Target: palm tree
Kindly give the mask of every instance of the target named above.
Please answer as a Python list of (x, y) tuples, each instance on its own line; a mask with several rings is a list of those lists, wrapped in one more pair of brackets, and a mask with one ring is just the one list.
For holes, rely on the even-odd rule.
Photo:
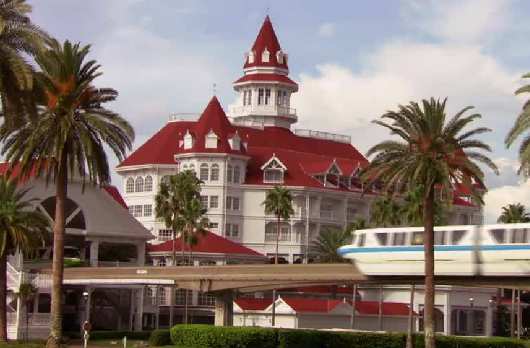
[[(521, 112), (517, 118), (513, 126), (505, 138), (505, 143), (508, 149), (513, 144), (518, 137), (530, 128), (530, 100), (524, 104)], [(520, 166), (518, 172), (520, 174), (527, 178), (530, 177), (530, 137), (527, 136), (520, 145), (519, 150), (519, 156)], [(530, 92), (530, 85), (525, 85), (515, 91), (515, 95), (518, 95)], [(524, 78), (530, 78), (530, 72), (522, 76)]]
[(32, 205), (33, 199), (28, 199), (25, 197), (30, 189), (17, 189), (17, 183), (13, 180), (8, 180), (4, 175), (0, 179), (0, 342), (7, 342), (7, 324), (6, 305), (7, 283), (7, 254), (12, 253), (18, 248), (25, 254), (30, 254), (36, 250), (39, 246), (44, 246), (44, 233), (50, 226), (49, 221), (40, 211), (33, 209)]
[(26, 309), (26, 340), (28, 340), (29, 334), (29, 314), (28, 309), (29, 311), (28, 305), (35, 297), (37, 293), (37, 289), (33, 284), (29, 283), (24, 283), (19, 285), (18, 297), (21, 302)]
[(530, 222), (530, 214), (525, 212), (525, 206), (520, 203), (515, 204), (509, 204), (502, 208), (502, 212), (497, 221), (500, 223), (523, 223)]
[[(400, 210), (400, 212), (407, 222), (413, 226), (421, 226), (423, 223), (423, 208), (425, 193), (425, 186), (420, 184), (408, 191), (403, 201), (403, 205)], [(434, 206), (434, 217), (435, 225), (446, 225), (447, 221), (443, 214), (443, 206), (439, 199), (435, 199)]]
[(370, 215), (370, 222), (377, 226), (381, 226), (386, 227), (390, 225), (399, 225), (401, 222), (400, 211), (400, 207), (392, 196), (388, 195), (384, 195), (377, 199), (373, 204), (371, 208)]
[(1, 107), (0, 114), (4, 115), (9, 126), (13, 126), (15, 121), (20, 122), (18, 115), (22, 113), (30, 92), (33, 88), (34, 78), (35, 73), (33, 67), (27, 62), (25, 55), (35, 56), (44, 47), (44, 43), (48, 40), (48, 35), (41, 29), (32, 23), (27, 15), (33, 10), (26, 0), (0, 0), (0, 101)]
[(352, 231), (347, 229), (343, 230), (337, 229), (330, 229), (323, 234), (319, 235), (315, 243), (315, 249), (317, 253), (318, 257), (318, 262), (323, 263), (342, 263), (349, 262), (343, 258), (337, 253), (337, 249), (345, 245), (350, 243), (352, 238)]
[[(159, 191), (155, 198), (155, 214), (158, 219), (163, 219), (167, 228), (171, 230), (173, 234), (172, 243), (172, 266), (176, 266), (176, 242), (177, 234), (180, 232), (182, 249), (182, 260), (185, 259), (184, 247), (187, 234), (185, 226), (186, 222), (183, 215), (184, 208), (189, 201), (199, 197), (202, 182), (196, 176), (195, 172), (187, 170), (186, 171), (166, 177), (168, 179), (160, 184)], [(171, 328), (173, 325), (173, 315), (174, 287), (170, 287), (170, 292), (169, 309), (170, 315), (169, 323)]]
[[(278, 255), (279, 239), (281, 228), (281, 220), (288, 220), (294, 213), (292, 196), (290, 191), (286, 188), (279, 185), (274, 187), (274, 189), (268, 192), (265, 199), (262, 203), (265, 207), (265, 214), (272, 214), (276, 215), (277, 219), (276, 247), (275, 252), (275, 264), (278, 264)], [(276, 290), (273, 290), (272, 324), (273, 328), (275, 325), (275, 310)]]
[(459, 112), (446, 123), (445, 105), (446, 99), (442, 102), (432, 99), (422, 101), (421, 107), (418, 103), (412, 102), (406, 106), (399, 105), (399, 110), (386, 112), (381, 119), (373, 122), (389, 129), (393, 135), (399, 136), (401, 140), (386, 140), (374, 146), (368, 151), (367, 156), (375, 156), (363, 174), (363, 179), (368, 182), (364, 190), (369, 190), (375, 183), (384, 182), (383, 192), (394, 186), (397, 192), (402, 192), (406, 184), (413, 187), (420, 184), (425, 185), (423, 212), (425, 267), (425, 348), (435, 348), (434, 295), (434, 223), (435, 185), (441, 188), (443, 196), (451, 196), (452, 182), (457, 182), (468, 188), (474, 198), (483, 205), (483, 200), (473, 184), (473, 182), (483, 185), (484, 174), (476, 163), (484, 164), (498, 174), (497, 166), (486, 156), (477, 150), (492, 151), (488, 145), (471, 137), (491, 130), (481, 127), (464, 132), (464, 128), (474, 120), (480, 118), (481, 114), (463, 115), (472, 107), (467, 107)]
[[(188, 232), (183, 236), (182, 243), (188, 245), (189, 249), (189, 264), (192, 265), (192, 254), (193, 246), (197, 245), (200, 237), (206, 235), (206, 229), (208, 225), (208, 220), (202, 216), (208, 212), (206, 208), (202, 206), (200, 199), (194, 197), (192, 200), (187, 202), (182, 211), (182, 215), (185, 223), (185, 230)], [(184, 324), (188, 324), (188, 297), (186, 294), (185, 299)]]
[(49, 347), (57, 347), (62, 337), (62, 311), (61, 306), (65, 225), (65, 209), (68, 185), (68, 178), (76, 173), (84, 180), (94, 184), (107, 185), (110, 181), (110, 170), (103, 144), (107, 144), (120, 161), (124, 159), (127, 149), (131, 149), (134, 138), (134, 131), (131, 125), (119, 115), (105, 108), (106, 103), (114, 101), (119, 93), (112, 89), (98, 89), (92, 86), (95, 79), (102, 74), (99, 70), (100, 66), (93, 60), (84, 62), (91, 46), (72, 45), (68, 40), (62, 45), (53, 39), (49, 49), (35, 58), (42, 71), (38, 75), (38, 80), (45, 93), (45, 98), (39, 107), (39, 116), (28, 120), (21, 125), (10, 130), (4, 127), (0, 131), (0, 140), (4, 141), (3, 153), (11, 164), (11, 169), (18, 164), (21, 177), (27, 178), (34, 174), (38, 177), (45, 173), (47, 181), (54, 178), (56, 189), (56, 210), (54, 221), (52, 302), (51, 306)]

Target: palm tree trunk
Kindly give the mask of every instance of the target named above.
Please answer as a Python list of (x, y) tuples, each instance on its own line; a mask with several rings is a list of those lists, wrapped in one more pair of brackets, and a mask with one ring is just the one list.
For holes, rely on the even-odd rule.
[[(279, 242), (279, 237), (281, 229), (281, 224), (280, 215), (278, 215), (277, 220), (278, 220), (277, 231), (276, 241), (275, 258), (275, 263), (277, 266), (278, 262), (278, 258)], [(275, 327), (276, 306), (276, 295), (277, 297), (276, 289), (273, 290), (272, 301), (273, 299), (272, 306), (272, 327)]]
[[(174, 323), (173, 320), (173, 308), (175, 293), (175, 289), (174, 282), (170, 287), (169, 309), (169, 324), (170, 328), (172, 328)], [(176, 237), (176, 231), (173, 231), (172, 250), (172, 257), (171, 266), (175, 266), (176, 264), (176, 247), (175, 243)]]
[(65, 225), (65, 207), (66, 205), (68, 182), (67, 156), (66, 145), (60, 159), (56, 183), (56, 205), (54, 231), (53, 251), (52, 272), (53, 272), (52, 279), (51, 309), (50, 320), (50, 336), (47, 343), (47, 348), (54, 348), (59, 347), (62, 337), (62, 305), (63, 279), (64, 263), (63, 265), (64, 249)]
[(424, 310), (425, 316), (424, 322), (425, 344), (425, 348), (435, 348), (435, 327), (434, 304), (435, 290), (434, 267), (434, 184), (430, 186), (429, 194), (426, 196), (425, 201), (423, 214), (424, 226), (424, 236), (425, 272), (425, 306)]
[(7, 255), (5, 250), (3, 254), (0, 258), (0, 342), (5, 343), (7, 342), (7, 314), (6, 310), (7, 304), (6, 305), (7, 299)]
[(413, 348), (412, 335), (414, 323), (413, 318), (414, 297), (415, 293), (415, 285), (411, 285), (410, 298), (410, 302), (409, 304), (410, 308), (408, 320), (408, 330), (407, 335), (406, 348)]
[[(189, 305), (188, 300), (188, 291), (190, 291), (186, 289), (185, 292), (185, 296), (184, 315), (184, 319), (183, 323), (186, 324), (188, 324), (188, 309)], [(191, 265), (192, 255), (192, 247), (190, 242), (189, 249), (190, 247), (189, 253), (188, 264)]]

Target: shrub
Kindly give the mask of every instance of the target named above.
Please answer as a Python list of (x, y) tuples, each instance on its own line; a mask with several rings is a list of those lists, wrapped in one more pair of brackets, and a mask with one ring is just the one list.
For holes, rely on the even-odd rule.
[(109, 339), (118, 340), (123, 339), (124, 335), (129, 339), (148, 340), (152, 331), (90, 331), (90, 340), (105, 340)]
[[(309, 330), (287, 329), (283, 329), (278, 331), (278, 348), (297, 348), (301, 347), (308, 348), (320, 348), (325, 347), (327, 338), (333, 334), (332, 332)], [(329, 346), (334, 348), (336, 346)]]
[(154, 346), (160, 346), (171, 345), (170, 330), (153, 330), (149, 338), (149, 343)]
[(171, 329), (171, 340), (174, 345), (201, 348), (277, 348), (277, 337), (276, 330), (271, 329), (248, 327), (218, 327), (207, 325), (177, 325)]

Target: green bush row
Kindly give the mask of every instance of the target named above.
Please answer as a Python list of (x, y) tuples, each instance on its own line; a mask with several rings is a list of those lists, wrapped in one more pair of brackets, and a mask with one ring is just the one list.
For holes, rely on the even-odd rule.
[[(310, 330), (276, 329), (249, 327), (218, 327), (207, 325), (177, 325), (171, 329), (170, 334), (171, 342), (175, 345), (202, 348), (325, 348), (404, 348), (406, 340), (406, 333), (390, 333), (386, 334), (349, 332), (337, 332)], [(476, 338), (445, 336), (436, 336), (436, 348), (526, 348), (525, 344), (521, 341), (498, 337), (486, 338)], [(415, 348), (424, 348), (424, 336), (416, 333), (413, 338)]]
[(151, 332), (151, 334), (149, 338), (149, 341), (150, 345), (155, 346), (162, 346), (171, 345), (170, 330), (168, 329), (164, 330), (160, 329), (159, 330), (155, 330)]
[(90, 340), (101, 340), (112, 339), (121, 340), (125, 335), (128, 339), (149, 340), (151, 333), (151, 331), (90, 331)]

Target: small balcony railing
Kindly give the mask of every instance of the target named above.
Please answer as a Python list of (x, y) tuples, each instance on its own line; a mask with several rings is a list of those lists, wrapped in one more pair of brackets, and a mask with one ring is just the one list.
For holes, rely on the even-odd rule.
[(283, 106), (275, 105), (246, 105), (248, 106), (235, 107), (230, 111), (232, 111), (231, 116), (234, 117), (243, 116), (247, 116), (252, 114), (271, 115), (275, 115), (297, 119), (297, 113), (296, 109)]

